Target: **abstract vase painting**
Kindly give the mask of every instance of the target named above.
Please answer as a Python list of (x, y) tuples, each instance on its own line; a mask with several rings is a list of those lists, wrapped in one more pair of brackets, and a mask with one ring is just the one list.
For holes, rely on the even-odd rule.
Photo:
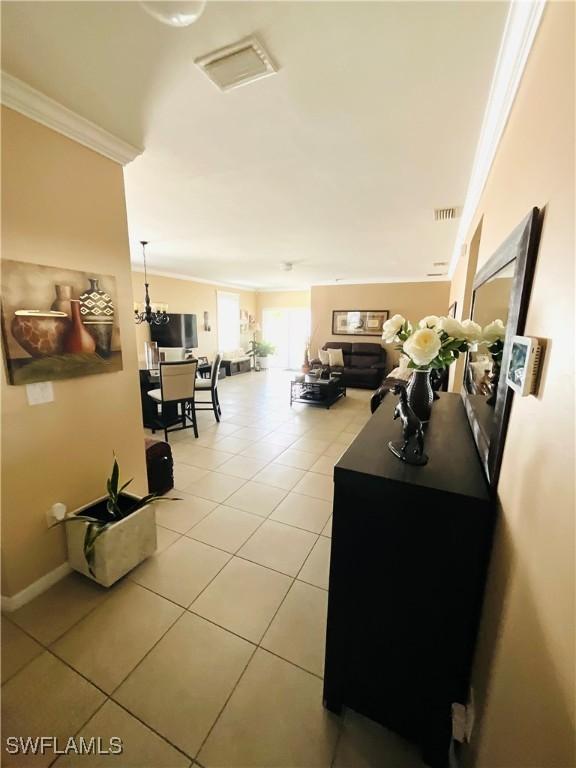
[(2, 327), (4, 356), (10, 384), (24, 384), (119, 371), (122, 367), (122, 356), (119, 330), (115, 305), (116, 285), (114, 277), (68, 269), (7, 260), (2, 262)]

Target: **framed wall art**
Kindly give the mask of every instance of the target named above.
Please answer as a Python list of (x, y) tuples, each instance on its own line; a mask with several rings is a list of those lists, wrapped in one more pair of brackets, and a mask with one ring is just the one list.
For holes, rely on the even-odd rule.
[(122, 370), (121, 341), (116, 309), (116, 282), (114, 276), (7, 260), (2, 263), (2, 304), (1, 315), (4, 356), (9, 382), (17, 385), (71, 378)]
[(389, 318), (389, 310), (334, 310), (332, 320), (332, 335), (339, 335), (368, 336), (381, 336), (384, 322)]

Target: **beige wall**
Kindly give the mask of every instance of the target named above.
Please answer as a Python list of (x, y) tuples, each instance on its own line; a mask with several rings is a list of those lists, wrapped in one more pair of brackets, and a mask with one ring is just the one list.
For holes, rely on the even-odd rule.
[(2, 113), (2, 258), (115, 275), (124, 367), (121, 372), (54, 382), (55, 402), (29, 407), (24, 386), (10, 386), (2, 372), (2, 593), (10, 597), (67, 560), (62, 527), (48, 531), (45, 514), (52, 504), (62, 500), (71, 510), (105, 493), (105, 484), (115, 450), (125, 479), (135, 477), (134, 492), (145, 492), (145, 465), (132, 307), (132, 296), (122, 167), (88, 149), (6, 108)]
[(301, 291), (264, 291), (256, 293), (258, 322), (262, 323), (262, 313), (264, 309), (289, 308), (310, 308), (311, 295), (309, 290), (303, 290)]
[[(252, 291), (241, 291), (212, 284), (152, 275), (148, 275), (150, 295), (153, 303), (169, 303), (168, 312), (197, 314), (199, 348), (195, 354), (202, 356), (208, 356), (211, 360), (218, 347), (217, 300), (217, 290), (240, 294), (240, 308), (248, 311), (251, 315), (256, 316), (256, 294)], [(139, 272), (132, 272), (132, 280), (134, 301), (142, 303), (144, 299), (144, 274)], [(149, 327), (144, 323), (137, 327), (137, 347), (138, 357), (142, 361), (144, 357), (144, 342), (149, 340)], [(204, 331), (203, 312), (208, 310), (211, 331)], [(246, 348), (251, 337), (250, 333), (241, 334), (241, 345)]]
[[(327, 341), (353, 341), (380, 342), (379, 337), (332, 336), (332, 310), (381, 309), (388, 309), (391, 316), (398, 313), (415, 322), (430, 314), (442, 315), (448, 312), (450, 283), (446, 282), (420, 282), (418, 283), (398, 283), (355, 285), (313, 286), (311, 292), (311, 353), (315, 357), (318, 349)], [(398, 355), (393, 345), (384, 345), (388, 351), (388, 361), (391, 369)]]
[[(574, 155), (574, 4), (549, 2), (470, 234), (483, 216), (479, 261), (481, 266), (533, 205), (546, 209), (525, 334), (548, 340), (541, 386), (537, 397), (514, 397), (498, 491), (501, 512), (495, 542), (474, 677), (480, 718), (471, 747), (467, 751), (467, 763), (482, 768), (571, 768), (575, 763), (575, 692), (574, 641), (575, 634), (574, 487)], [(464, 282), (460, 276), (458, 299)]]

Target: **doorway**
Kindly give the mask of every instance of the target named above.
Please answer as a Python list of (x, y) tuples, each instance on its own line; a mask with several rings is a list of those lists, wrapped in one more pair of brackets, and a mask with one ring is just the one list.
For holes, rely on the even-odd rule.
[(304, 361), (304, 354), (310, 331), (310, 310), (306, 308), (276, 308), (272, 309), (264, 309), (262, 319), (262, 339), (275, 346), (275, 354), (270, 359), (269, 363), (270, 367), (295, 370), (300, 369)]

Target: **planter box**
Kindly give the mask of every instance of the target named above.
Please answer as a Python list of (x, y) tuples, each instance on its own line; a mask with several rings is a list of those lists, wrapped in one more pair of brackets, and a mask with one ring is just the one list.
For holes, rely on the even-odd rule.
[[(65, 524), (69, 563), (72, 568), (105, 587), (109, 587), (156, 551), (157, 545), (155, 511), (155, 504), (152, 502), (141, 509), (109, 527), (97, 540), (95, 546), (94, 569), (95, 577), (90, 572), (84, 555), (83, 546), (87, 523), (73, 523)], [(103, 497), (77, 510), (75, 514), (81, 513), (90, 514), (90, 510), (107, 498)], [(127, 494), (121, 494), (124, 498), (137, 499)]]

